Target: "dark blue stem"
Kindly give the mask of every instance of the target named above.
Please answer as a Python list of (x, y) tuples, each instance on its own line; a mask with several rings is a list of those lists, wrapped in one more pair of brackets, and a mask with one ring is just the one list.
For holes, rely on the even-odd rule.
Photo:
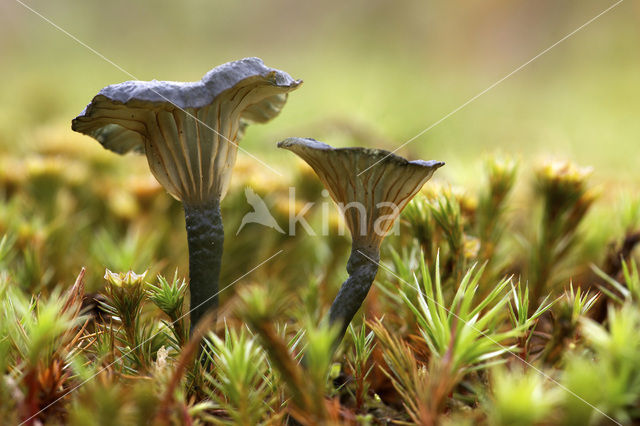
[(184, 205), (189, 254), (190, 317), (190, 334), (192, 334), (196, 325), (207, 312), (218, 308), (218, 285), (221, 267), (221, 260), (223, 251), (224, 233), (220, 210), (219, 201), (203, 205)]
[(330, 325), (339, 325), (339, 333), (334, 344), (334, 349), (338, 346), (344, 336), (351, 321), (363, 303), (370, 289), (378, 270), (379, 254), (379, 249), (365, 248), (353, 246), (351, 252), (347, 265), (348, 278), (342, 285), (329, 311), (329, 321)]

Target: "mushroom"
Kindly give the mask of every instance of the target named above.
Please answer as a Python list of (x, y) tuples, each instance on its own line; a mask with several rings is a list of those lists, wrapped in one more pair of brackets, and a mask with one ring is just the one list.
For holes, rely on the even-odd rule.
[(286, 72), (266, 67), (260, 58), (246, 58), (216, 67), (210, 71), (199, 82), (131, 81), (104, 87), (81, 114), (72, 121), (72, 129), (95, 138), (106, 148), (119, 154), (137, 152), (146, 154), (151, 172), (163, 187), (184, 205), (189, 254), (191, 330), (205, 313), (216, 306), (224, 236), (219, 204), (227, 191), (238, 148), (238, 142), (248, 122), (267, 122), (278, 114), (286, 102), (288, 92), (298, 87), (302, 81), (292, 79)]
[(342, 285), (329, 311), (328, 318), (330, 325), (338, 324), (339, 332), (334, 347), (341, 341), (350, 322), (364, 301), (378, 270), (380, 246), (385, 236), (391, 229), (400, 212), (443, 163), (436, 161), (410, 161), (384, 150), (361, 148), (335, 148), (313, 139), (290, 138), (278, 143), (278, 147), (287, 149), (298, 155), (311, 166), (340, 208), (352, 237), (352, 247), (347, 266), (348, 278)]

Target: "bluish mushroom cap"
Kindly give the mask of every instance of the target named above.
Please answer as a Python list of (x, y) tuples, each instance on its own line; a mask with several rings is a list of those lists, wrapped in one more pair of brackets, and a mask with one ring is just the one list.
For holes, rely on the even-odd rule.
[(95, 138), (107, 149), (122, 154), (132, 151), (146, 153), (151, 170), (160, 183), (176, 198), (193, 203), (207, 202), (211, 197), (222, 198), (226, 192), (237, 153), (237, 142), (249, 122), (267, 122), (278, 114), (286, 102), (288, 92), (302, 84), (282, 71), (268, 67), (258, 58), (246, 58), (218, 66), (210, 71), (199, 82), (143, 81), (130, 81), (105, 87), (93, 99), (80, 115), (72, 121), (72, 129)]
[(278, 147), (290, 150), (307, 162), (314, 170), (342, 211), (355, 244), (362, 247), (378, 249), (385, 235), (391, 230), (395, 220), (406, 205), (432, 176), (435, 171), (445, 163), (438, 161), (409, 161), (386, 150), (364, 148), (358, 147), (336, 148), (313, 139), (305, 138), (290, 138), (278, 143)]

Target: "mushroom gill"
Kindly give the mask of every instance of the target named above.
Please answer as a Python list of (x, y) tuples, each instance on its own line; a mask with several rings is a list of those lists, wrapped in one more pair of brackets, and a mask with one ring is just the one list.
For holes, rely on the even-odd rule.
[(238, 149), (237, 143), (247, 123), (252, 122), (264, 123), (277, 115), (285, 104), (288, 92), (295, 89), (302, 82), (294, 80), (286, 73), (268, 68), (258, 58), (249, 58), (220, 66), (207, 73), (200, 82), (186, 83), (158, 81), (144, 82), (133, 81), (109, 86), (101, 90), (79, 117), (73, 120), (72, 129), (96, 138), (105, 148), (121, 154), (131, 151), (145, 152), (153, 175), (171, 195), (187, 204), (203, 204), (212, 199), (222, 199), (227, 190)]
[(410, 161), (384, 150), (363, 148), (335, 148), (313, 139), (289, 138), (279, 143), (278, 147), (287, 149), (295, 153), (307, 162), (314, 170), (340, 208), (353, 238), (354, 245), (362, 247), (379, 248), (382, 241), (392, 227), (398, 215), (421, 188), (431, 177), (437, 168), (441, 167), (444, 163), (435, 161)]

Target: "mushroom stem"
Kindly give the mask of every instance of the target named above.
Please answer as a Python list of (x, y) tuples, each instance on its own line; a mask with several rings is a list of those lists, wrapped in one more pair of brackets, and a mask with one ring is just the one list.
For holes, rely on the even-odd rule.
[(348, 279), (343, 283), (329, 311), (329, 324), (334, 325), (338, 324), (340, 328), (333, 346), (335, 350), (341, 341), (351, 321), (363, 303), (368, 293), (378, 271), (379, 253), (379, 248), (363, 247), (359, 245), (353, 244), (346, 268), (349, 275)]
[(192, 335), (198, 322), (208, 312), (217, 308), (218, 304), (218, 286), (223, 249), (224, 233), (219, 201), (215, 201), (205, 205), (184, 205), (189, 254), (190, 322), (190, 335)]

